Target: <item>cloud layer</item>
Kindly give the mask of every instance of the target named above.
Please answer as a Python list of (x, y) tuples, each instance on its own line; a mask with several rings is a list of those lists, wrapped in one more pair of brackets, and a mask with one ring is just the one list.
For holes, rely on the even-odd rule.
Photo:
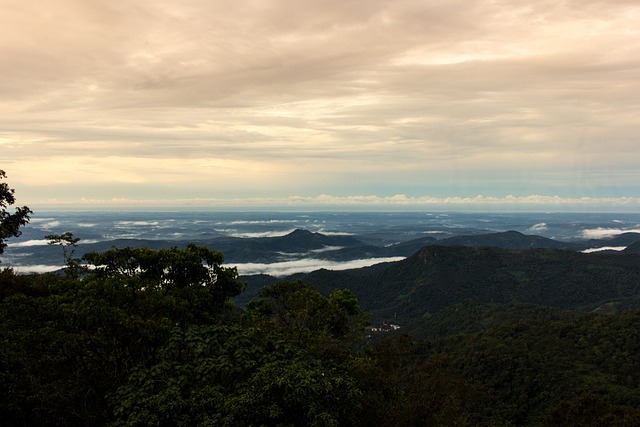
[(0, 0), (0, 163), (23, 201), (38, 205), (91, 204), (91, 200), (107, 200), (114, 205), (135, 201), (149, 204), (162, 200), (250, 200), (336, 197), (341, 203), (358, 194), (371, 195), (376, 203), (392, 199), (397, 193), (416, 199), (475, 198), (479, 193), (499, 201), (511, 195), (523, 202), (534, 193), (565, 200), (626, 201), (640, 199), (639, 133), (640, 7), (636, 1), (581, 1), (523, 3), (518, 1), (333, 1), (311, 2), (272, 0), (255, 2), (143, 0), (130, 4), (101, 1), (59, 0), (53, 9), (31, 0), (19, 2)]
[(347, 261), (330, 261), (310, 258), (272, 263), (245, 263), (230, 265), (237, 267), (238, 273), (242, 275), (265, 274), (271, 275), (277, 277), (282, 277), (301, 272), (306, 273), (321, 269), (336, 270), (342, 270), (366, 267), (376, 264), (386, 262), (393, 262), (403, 260), (405, 257), (385, 257), (381, 258), (359, 259)]

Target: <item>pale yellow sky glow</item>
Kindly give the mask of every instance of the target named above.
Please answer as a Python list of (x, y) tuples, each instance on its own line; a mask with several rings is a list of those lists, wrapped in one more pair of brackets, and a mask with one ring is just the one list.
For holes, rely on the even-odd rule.
[(4, 169), (20, 203), (36, 209), (194, 207), (229, 209), (256, 208), (444, 208), (575, 209), (640, 211), (640, 4), (636, 0), (498, 1), (341, 0), (313, 1), (287, 0), (233, 1), (197, 0), (141, 0), (134, 2), (91, 0), (57, 0), (53, 2), (0, 0), (0, 169)]

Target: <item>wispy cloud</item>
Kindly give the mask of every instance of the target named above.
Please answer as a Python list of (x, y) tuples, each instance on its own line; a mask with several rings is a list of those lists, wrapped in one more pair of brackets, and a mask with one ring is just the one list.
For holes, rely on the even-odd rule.
[(272, 263), (243, 263), (232, 265), (237, 267), (239, 274), (243, 275), (262, 274), (267, 274), (278, 277), (281, 277), (297, 273), (314, 271), (319, 269), (340, 270), (365, 267), (384, 262), (393, 262), (402, 260), (405, 257), (387, 257), (381, 258), (360, 259), (342, 262), (317, 259), (304, 259), (280, 262)]
[[(153, 199), (83, 200), (73, 203), (56, 200), (41, 202), (40, 206), (52, 209), (111, 209), (115, 208), (146, 209), (153, 207), (171, 210), (227, 210), (258, 209), (295, 210), (336, 209), (359, 210), (365, 209), (384, 210), (410, 209), (439, 210), (480, 210), (507, 209), (543, 211), (548, 210), (568, 211), (593, 210), (634, 211), (640, 210), (640, 198), (624, 197), (581, 197), (539, 196), (541, 195), (493, 197), (479, 195), (474, 197), (410, 197), (403, 195), (384, 197), (372, 195), (368, 196), (335, 196), (324, 194), (319, 196), (265, 197), (243, 198)], [(237, 237), (264, 237), (284, 235), (294, 230), (290, 229), (276, 232), (236, 233), (232, 230), (225, 230)], [(538, 231), (544, 227), (541, 223), (534, 226)], [(349, 233), (334, 233), (321, 231), (325, 234), (337, 234), (344, 235)]]
[(536, 232), (541, 231), (545, 231), (549, 228), (548, 227), (546, 223), (539, 223), (535, 224), (529, 228), (529, 231)]
[(228, 234), (233, 237), (250, 238), (254, 238), (277, 237), (281, 237), (286, 235), (294, 231), (296, 229), (290, 229), (286, 230), (273, 231), (253, 232), (244, 232), (232, 231)]
[(33, 240), (29, 240), (20, 242), (7, 243), (9, 247), (21, 247), (40, 246), (46, 246), (48, 243), (48, 241), (43, 239), (31, 239)]
[(591, 253), (605, 251), (621, 251), (627, 248), (625, 247), (627, 246), (618, 246), (614, 247), (610, 246), (606, 246), (604, 247), (592, 248), (586, 249), (581, 252), (586, 253)]
[(631, 229), (609, 228), (605, 228), (600, 227), (592, 229), (586, 229), (582, 231), (582, 237), (592, 239), (602, 239), (611, 238), (619, 235), (625, 233), (640, 233), (640, 229)]

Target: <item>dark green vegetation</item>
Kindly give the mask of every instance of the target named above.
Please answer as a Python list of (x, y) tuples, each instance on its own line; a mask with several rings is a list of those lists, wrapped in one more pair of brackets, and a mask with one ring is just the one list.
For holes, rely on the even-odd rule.
[[(0, 421), (7, 426), (430, 426), (640, 426), (640, 364), (639, 255), (633, 251), (617, 254), (583, 254), (549, 248), (522, 250), (470, 247), (425, 247), (403, 262), (343, 272), (320, 271), (279, 281), (265, 276), (251, 278), (247, 292), (235, 269), (223, 267), (223, 254), (203, 246), (109, 249), (75, 258), (76, 238), (70, 233), (47, 236), (52, 244), (61, 246), (66, 268), (59, 274), (17, 275), (10, 269), (0, 270)], [(19, 226), (28, 220), (28, 210), (3, 214), (3, 239), (19, 234)], [(368, 334), (366, 327), (372, 319), (402, 322), (402, 333)], [(242, 300), (242, 309), (231, 303)]]
[(221, 268), (222, 254), (191, 245), (185, 249), (157, 250), (146, 249), (114, 250), (85, 256), (94, 267), (81, 280), (72, 275), (15, 276), (9, 269), (1, 273), (2, 301), (0, 305), (0, 412), (4, 425), (287, 425), (310, 424), (329, 425), (337, 421), (355, 420), (352, 409), (359, 406), (363, 390), (357, 379), (356, 349), (368, 320), (349, 291), (335, 291), (326, 298), (303, 283), (281, 283), (266, 290), (243, 313), (233, 308), (228, 299), (243, 290), (235, 269)]
[[(12, 237), (18, 237), (21, 233), (20, 228), (28, 223), (32, 211), (27, 207), (16, 207), (13, 213), (7, 210), (11, 206), (16, 203), (15, 196), (15, 190), (10, 188), (8, 184), (4, 182), (0, 182), (0, 253), (1, 255), (6, 247), (5, 239)], [(6, 179), (6, 175), (5, 171), (0, 170), (0, 180)]]
[(422, 319), (412, 329), (413, 336), (398, 333), (372, 341), (363, 336), (369, 320), (350, 291), (340, 289), (324, 296), (311, 286), (299, 281), (285, 281), (266, 288), (241, 312), (228, 301), (242, 289), (234, 270), (221, 267), (221, 254), (192, 245), (182, 250), (116, 250), (88, 256), (97, 267), (81, 279), (68, 275), (15, 276), (9, 269), (0, 273), (0, 411), (4, 425), (28, 426), (37, 425), (292, 425), (410, 426), (433, 425), (637, 425), (640, 421), (640, 311), (630, 309), (619, 314), (597, 314), (529, 304), (493, 304), (468, 301), (452, 305)]
[[(291, 276), (312, 284), (324, 293), (336, 288), (348, 288), (358, 296), (360, 303), (365, 310), (372, 312), (376, 321), (387, 320), (405, 324), (430, 315), (451, 305), (467, 300), (501, 304), (516, 303), (530, 303), (567, 309), (593, 310), (599, 307), (617, 308), (634, 307), (638, 305), (640, 293), (640, 266), (638, 255), (630, 253), (583, 253), (550, 249), (512, 250), (486, 247), (453, 247), (427, 246), (403, 261), (379, 265), (368, 268), (340, 271), (319, 270), (313, 273)], [(269, 284), (268, 280), (261, 278), (260, 283)]]
[[(235, 270), (222, 267), (222, 253), (192, 245), (182, 249), (116, 249), (84, 256), (92, 270), (70, 271), (83, 266), (70, 261), (64, 275), (15, 275), (10, 269), (0, 273), (0, 413), (4, 425), (167, 425), (348, 425), (352, 426), (493, 425), (638, 425), (640, 418), (640, 310), (618, 310), (633, 305), (638, 275), (637, 255), (587, 255), (555, 251), (501, 251), (472, 248), (425, 248), (407, 261), (362, 270), (358, 274), (374, 288), (386, 281), (397, 290), (372, 293), (379, 297), (413, 301), (412, 306), (427, 306), (431, 314), (410, 317), (414, 310), (404, 310), (403, 334), (389, 333), (367, 338), (364, 330), (370, 319), (352, 292), (340, 287), (325, 294), (303, 281), (289, 280), (268, 285), (240, 311), (229, 300), (243, 290)], [(552, 292), (546, 306), (528, 302), (542, 291)], [(523, 280), (537, 275), (556, 285), (545, 288), (533, 278), (522, 287)], [(497, 274), (494, 286), (481, 286), (486, 277), (481, 271)], [(460, 288), (493, 302), (471, 301)], [(434, 298), (445, 294), (447, 288), (462, 301)], [(575, 277), (579, 278), (588, 297), (579, 294)], [(521, 271), (523, 265), (535, 266), (535, 270)], [(444, 257), (450, 259), (441, 264), (433, 260)], [(587, 264), (591, 277), (582, 269)]]

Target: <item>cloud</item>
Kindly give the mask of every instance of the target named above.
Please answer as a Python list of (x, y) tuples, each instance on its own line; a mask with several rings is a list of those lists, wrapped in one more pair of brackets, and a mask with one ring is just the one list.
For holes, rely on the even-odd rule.
[(607, 246), (603, 247), (593, 248), (586, 249), (580, 252), (586, 253), (590, 253), (604, 251), (622, 251), (627, 248), (625, 247), (627, 246), (610, 247), (612, 246)]
[(3, 267), (11, 268), (17, 273), (22, 273), (26, 274), (31, 273), (46, 273), (56, 271), (64, 268), (64, 266), (48, 265), (8, 265)]
[[(21, 247), (42, 246), (47, 246), (49, 241), (45, 239), (32, 239), (28, 240), (19, 242), (8, 243), (7, 245), (10, 247)], [(80, 244), (90, 244), (97, 243), (100, 241), (93, 239), (83, 239), (77, 243)]]
[(46, 246), (48, 243), (48, 241), (43, 239), (41, 240), (31, 239), (33, 240), (29, 240), (20, 242), (8, 243), (9, 248), (10, 247), (21, 247), (40, 246)]
[(323, 248), (315, 249), (314, 249), (309, 252), (314, 253), (319, 253), (339, 250), (344, 248), (340, 246), (324, 246)]
[(588, 229), (582, 230), (581, 234), (583, 238), (592, 239), (602, 239), (611, 238), (619, 235), (625, 233), (640, 233), (640, 229), (631, 229), (609, 228), (605, 228), (599, 227), (594, 229)]
[(157, 221), (119, 221), (115, 223), (115, 227), (117, 228), (121, 228), (138, 227), (147, 226), (154, 227), (159, 225), (160, 223)]
[(277, 224), (282, 224), (295, 223), (299, 221), (295, 220), (276, 220), (270, 219), (272, 220), (237, 220), (228, 222), (228, 224), (233, 225), (244, 225), (249, 224), (253, 225), (258, 224), (262, 225)]
[(103, 1), (60, 0), (45, 13), (39, 3), (28, 0), (7, 7), (0, 26), (0, 115), (3, 124), (0, 139), (4, 168), (27, 203), (48, 200), (102, 200), (177, 199), (186, 192), (190, 198), (236, 198), (364, 194), (390, 198), (394, 194), (449, 196), (555, 194), (574, 198), (639, 197), (637, 100), (640, 47), (640, 6), (634, 1), (599, 2), (573, 0), (559, 3), (467, 2), (382, 1), (378, 0), (311, 2), (265, 0), (259, 3), (161, 0), (125, 4)]
[[(414, 210), (482, 210), (507, 209), (541, 211), (583, 211), (606, 210), (635, 212), (640, 210), (640, 198), (622, 197), (579, 197), (543, 196), (539, 195), (498, 197), (478, 195), (473, 197), (439, 197), (433, 196), (411, 197), (404, 195), (397, 195), (386, 197), (374, 195), (352, 196), (339, 196), (324, 194), (315, 196), (233, 198), (155, 199), (122, 199), (117, 201), (95, 199), (69, 202), (54, 200), (40, 203), (37, 207), (44, 209), (61, 209), (66, 210), (89, 209), (128, 209), (139, 210), (143, 209), (188, 210), (248, 210), (262, 209), (306, 211), (320, 209), (333, 209), (360, 210), (364, 209), (385, 210), (409, 209)], [(252, 234), (236, 234), (237, 237), (270, 237), (260, 231)], [(275, 232), (279, 235), (290, 233), (293, 229)], [(225, 230), (233, 235), (234, 230)], [(323, 230), (322, 234), (333, 234)], [(340, 232), (340, 235), (349, 234)]]
[(318, 259), (304, 259), (264, 264), (266, 263), (243, 263), (231, 265), (237, 267), (239, 274), (243, 275), (262, 274), (267, 274), (278, 277), (283, 277), (294, 273), (309, 272), (320, 269), (341, 270), (370, 266), (379, 263), (400, 261), (405, 257), (386, 257), (382, 258), (361, 259), (342, 262), (329, 261)]
[(535, 224), (529, 228), (529, 230), (534, 232), (541, 231), (545, 231), (549, 228), (548, 227), (546, 223), (537, 223), (539, 224)]
[(327, 236), (350, 236), (355, 234), (350, 232), (334, 231), (328, 231), (322, 228), (318, 230), (318, 233), (320, 233)]

